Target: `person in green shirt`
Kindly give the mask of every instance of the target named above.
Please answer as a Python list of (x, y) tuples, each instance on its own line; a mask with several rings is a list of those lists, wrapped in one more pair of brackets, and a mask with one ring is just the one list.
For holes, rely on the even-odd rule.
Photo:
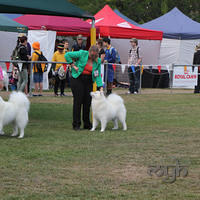
[(73, 121), (72, 125), (74, 130), (80, 130), (81, 122), (81, 107), (82, 109), (82, 117), (84, 125), (84, 129), (91, 129), (92, 125), (90, 121), (90, 112), (91, 100), (90, 91), (91, 93), (93, 87), (93, 83), (96, 82), (97, 86), (97, 89), (103, 91), (103, 85), (101, 75), (101, 59), (97, 57), (99, 57), (99, 51), (97, 46), (95, 45), (94, 45), (90, 47), (89, 51), (82, 50), (73, 52), (68, 52), (65, 54), (65, 58), (67, 62), (67, 63), (71, 65), (71, 88), (73, 96)]

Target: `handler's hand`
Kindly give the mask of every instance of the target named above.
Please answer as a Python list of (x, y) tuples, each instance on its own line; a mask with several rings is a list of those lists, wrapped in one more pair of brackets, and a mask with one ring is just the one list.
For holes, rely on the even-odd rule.
[(78, 73), (79, 68), (78, 67), (74, 65), (73, 67)]

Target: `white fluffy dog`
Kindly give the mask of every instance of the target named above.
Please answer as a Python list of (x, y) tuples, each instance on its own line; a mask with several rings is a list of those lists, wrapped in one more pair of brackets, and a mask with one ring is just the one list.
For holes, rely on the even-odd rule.
[(8, 90), (9, 80), (7, 72), (6, 73), (3, 69), (3, 78), (4, 76), (3, 80), (3, 84), (6, 89), (7, 92)]
[(112, 94), (107, 97), (108, 98), (105, 97), (103, 92), (98, 91), (94, 92), (91, 92), (92, 100), (92, 105), (93, 121), (93, 125), (91, 131), (94, 131), (96, 128), (99, 120), (101, 123), (101, 131), (102, 133), (105, 129), (108, 121), (113, 120), (114, 122), (114, 128), (112, 129), (118, 129), (118, 120), (122, 123), (123, 127), (123, 130), (127, 130), (126, 119), (126, 110), (123, 99), (119, 96), (116, 94)]
[(24, 93), (20, 92), (12, 92), (10, 96), (8, 101), (6, 103), (0, 96), (0, 134), (2, 135), (4, 134), (3, 130), (3, 126), (8, 124), (12, 122), (14, 126), (14, 128), (12, 136), (17, 136), (18, 134), (18, 129), (20, 129), (20, 134), (18, 138), (23, 138), (24, 136), (24, 130), (28, 122), (28, 113), (30, 105), (30, 103), (28, 99)]

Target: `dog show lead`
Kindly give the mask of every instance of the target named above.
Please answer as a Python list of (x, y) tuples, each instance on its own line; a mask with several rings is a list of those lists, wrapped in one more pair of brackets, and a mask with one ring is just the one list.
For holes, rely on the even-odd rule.
[(90, 92), (92, 92), (93, 84), (95, 81), (97, 85), (97, 89), (103, 91), (103, 85), (101, 75), (101, 59), (97, 57), (99, 53), (98, 46), (94, 45), (90, 47), (89, 51), (82, 50), (73, 52), (68, 52), (65, 54), (65, 58), (67, 62), (67, 63), (71, 65), (71, 88), (73, 96), (73, 121), (72, 125), (74, 130), (80, 130), (81, 122), (81, 106), (82, 108), (82, 118), (84, 125), (84, 129), (91, 129), (92, 125), (90, 121), (90, 113), (91, 99)]

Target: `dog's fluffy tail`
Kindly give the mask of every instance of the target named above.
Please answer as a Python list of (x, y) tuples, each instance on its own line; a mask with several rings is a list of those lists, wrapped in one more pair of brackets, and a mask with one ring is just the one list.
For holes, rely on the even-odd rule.
[(9, 98), (8, 102), (12, 103), (20, 107), (20, 108), (24, 108), (28, 111), (29, 111), (30, 103), (29, 99), (27, 97), (24, 93), (20, 92), (12, 92)]
[(114, 94), (110, 94), (107, 98), (108, 101), (113, 103), (117, 105), (120, 104), (124, 104), (124, 100), (118, 95), (113, 93)]

